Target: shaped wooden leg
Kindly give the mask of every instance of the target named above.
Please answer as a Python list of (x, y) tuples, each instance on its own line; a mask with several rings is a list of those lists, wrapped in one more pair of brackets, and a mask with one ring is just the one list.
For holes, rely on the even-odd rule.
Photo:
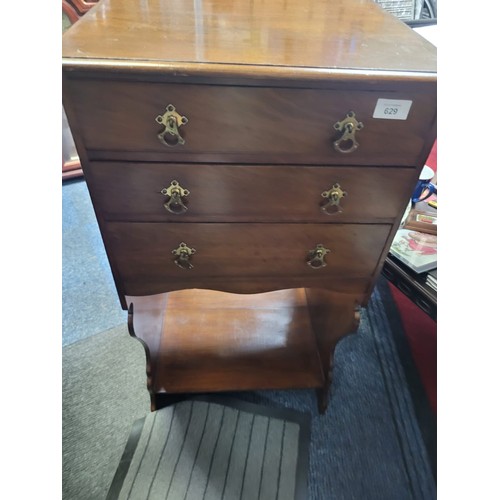
[(329, 390), (332, 382), (334, 351), (339, 340), (349, 334), (355, 333), (359, 325), (360, 318), (358, 296), (342, 294), (318, 289), (306, 289), (306, 293), (312, 327), (315, 333), (325, 382), (323, 386), (317, 390), (318, 407), (320, 414), (327, 410)]
[[(144, 348), (146, 357), (146, 365), (147, 387), (150, 397), (151, 412), (157, 410), (157, 404), (153, 384), (153, 375), (156, 368), (155, 364), (159, 347), (163, 317), (167, 298), (166, 294), (161, 295), (146, 297), (127, 297), (128, 307), (128, 329), (130, 336), (138, 340)], [(134, 314), (134, 304), (139, 313)]]

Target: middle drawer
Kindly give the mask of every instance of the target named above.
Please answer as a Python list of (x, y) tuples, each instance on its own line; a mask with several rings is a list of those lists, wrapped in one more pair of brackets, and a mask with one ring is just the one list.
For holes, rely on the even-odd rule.
[(412, 185), (411, 179), (415, 176), (415, 170), (410, 168), (397, 169), (393, 168), (274, 166), (248, 166), (236, 165), (186, 164), (91, 162), (86, 171), (86, 179), (91, 188), (94, 204), (106, 221), (142, 221), (159, 222), (163, 221), (250, 222), (391, 222), (397, 217), (409, 196), (408, 187)]

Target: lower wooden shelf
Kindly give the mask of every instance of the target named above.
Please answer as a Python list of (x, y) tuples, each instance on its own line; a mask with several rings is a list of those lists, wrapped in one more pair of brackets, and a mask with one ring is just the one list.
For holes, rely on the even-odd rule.
[[(353, 298), (349, 297), (350, 309), (348, 322), (340, 317), (340, 328), (326, 343), (317, 330), (318, 318), (310, 319), (312, 311), (322, 316), (320, 300), (313, 308), (306, 289), (300, 288), (249, 295), (242, 295), (209, 290), (185, 290), (147, 297), (126, 297), (129, 308), (129, 328), (131, 335), (139, 339), (146, 349), (147, 361), (148, 387), (152, 397), (152, 407), (157, 394), (167, 393), (212, 392), (239, 390), (307, 388), (323, 388), (329, 385), (330, 356), (337, 340), (356, 326), (353, 316)], [(328, 350), (326, 358), (322, 350)]]

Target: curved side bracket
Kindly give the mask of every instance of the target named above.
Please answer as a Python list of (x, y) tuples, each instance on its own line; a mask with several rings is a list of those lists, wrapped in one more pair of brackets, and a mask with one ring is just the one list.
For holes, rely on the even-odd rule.
[(346, 336), (356, 333), (359, 325), (361, 314), (361, 309), (359, 305), (359, 297), (351, 294), (341, 294), (322, 289), (306, 289), (309, 312), (312, 326), (316, 336), (320, 361), (324, 378), (324, 385), (317, 389), (318, 412), (322, 414), (327, 410), (330, 388), (333, 381), (333, 372), (334, 352), (339, 341)]
[(153, 370), (150, 351), (149, 347), (146, 342), (137, 336), (134, 329), (133, 319), (134, 311), (134, 307), (132, 302), (128, 307), (127, 324), (129, 335), (140, 342), (144, 349), (146, 357), (146, 367), (147, 385), (147, 389), (150, 395), (150, 406), (152, 413), (156, 409), (154, 392), (153, 389), (153, 381), (152, 376)]

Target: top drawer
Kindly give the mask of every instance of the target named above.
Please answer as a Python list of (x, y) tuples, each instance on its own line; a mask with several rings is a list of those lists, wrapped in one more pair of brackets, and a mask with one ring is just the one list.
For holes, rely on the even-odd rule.
[[(65, 81), (65, 96), (72, 108), (83, 142), (91, 159), (128, 159), (270, 163), (284, 163), (382, 165), (412, 166), (417, 164), (427, 144), (426, 139), (435, 119), (435, 94), (421, 91), (332, 90), (222, 86), (70, 79)], [(380, 98), (393, 101), (412, 101), (406, 120), (374, 118), (374, 112)], [(182, 139), (167, 132), (163, 136), (170, 145), (163, 143), (158, 136), (167, 128), (158, 122), (170, 105), (178, 114), (177, 130)], [(363, 126), (360, 130), (353, 130), (356, 123), (352, 118), (343, 122), (350, 111)], [(163, 119), (174, 133), (173, 116)], [(351, 136), (360, 145), (354, 150)], [(340, 151), (333, 145), (336, 140), (341, 140), (338, 144)], [(180, 115), (185, 118), (181, 124)]]

